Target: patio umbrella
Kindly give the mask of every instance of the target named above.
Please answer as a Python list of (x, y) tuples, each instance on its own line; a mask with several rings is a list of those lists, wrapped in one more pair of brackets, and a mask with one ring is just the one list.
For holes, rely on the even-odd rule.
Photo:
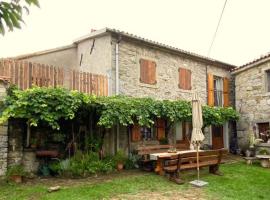
[(194, 93), (192, 99), (192, 123), (193, 127), (192, 131), (191, 140), (191, 149), (195, 149), (193, 148), (192, 147), (193, 145), (196, 149), (197, 159), (197, 180), (191, 182), (191, 184), (198, 186), (202, 186), (208, 183), (204, 182), (205, 181), (200, 181), (199, 164), (199, 148), (203, 140), (204, 140), (204, 136), (202, 132), (203, 121), (202, 116), (202, 107), (197, 93)]

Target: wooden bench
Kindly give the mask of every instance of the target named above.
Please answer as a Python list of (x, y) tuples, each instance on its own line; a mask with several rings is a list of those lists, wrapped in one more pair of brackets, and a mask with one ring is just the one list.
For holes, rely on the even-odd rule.
[[(209, 172), (213, 174), (220, 175), (222, 174), (219, 171), (219, 166), (221, 162), (223, 156), (228, 153), (228, 149), (220, 149), (218, 150), (208, 150), (199, 152), (199, 167), (209, 167)], [(179, 160), (177, 168), (178, 172), (189, 169), (196, 169), (197, 167), (197, 153), (195, 152), (188, 152), (177, 155), (179, 156)], [(169, 166), (164, 162), (168, 162), (169, 157), (167, 158), (163, 157), (162, 167), (162, 171), (167, 171), (174, 170), (176, 166)], [(166, 166), (165, 169), (163, 166)], [(162, 174), (162, 172), (159, 173)]]
[[(169, 145), (165, 144), (167, 145), (151, 145), (139, 146), (137, 149), (137, 153), (140, 157), (141, 156), (140, 162), (142, 167), (143, 168), (148, 171), (153, 169), (153, 165), (152, 167), (151, 165), (153, 161), (151, 160), (149, 155), (155, 153), (159, 153), (168, 152), (168, 151), (172, 146), (173, 145)], [(176, 147), (177, 150), (184, 150), (188, 149), (188, 146), (185, 144), (177, 144)], [(146, 165), (148, 164), (149, 166), (147, 167)]]

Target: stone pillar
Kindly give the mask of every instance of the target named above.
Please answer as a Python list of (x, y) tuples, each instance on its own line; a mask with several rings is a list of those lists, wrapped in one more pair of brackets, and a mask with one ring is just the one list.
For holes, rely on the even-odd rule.
[[(6, 123), (0, 125), (0, 176), (5, 175), (7, 168), (7, 163), (8, 145), (8, 124)], [(0, 105), (1, 107), (1, 102), (6, 95), (6, 83), (1, 80), (0, 81)]]

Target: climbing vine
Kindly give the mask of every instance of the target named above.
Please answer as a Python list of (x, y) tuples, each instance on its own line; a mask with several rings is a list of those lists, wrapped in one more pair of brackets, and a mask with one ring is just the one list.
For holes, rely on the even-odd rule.
[[(6, 121), (11, 118), (22, 118), (28, 120), (32, 126), (37, 126), (40, 122), (45, 122), (54, 129), (60, 129), (59, 120), (62, 119), (69, 120), (78, 115), (79, 111), (83, 110), (87, 112), (92, 112), (94, 108), (99, 118), (98, 125), (109, 128), (118, 123), (125, 126), (137, 123), (144, 126), (151, 126), (156, 118), (163, 118), (171, 122), (180, 121), (191, 121), (192, 117), (192, 112), (191, 103), (187, 101), (177, 100), (178, 101), (162, 100), (155, 100), (151, 98), (136, 98), (124, 96), (98, 97), (68, 90), (63, 88), (45, 88), (36, 87), (22, 91), (15, 88), (9, 90), (8, 95), (4, 101), (2, 111), (0, 117), (0, 123)], [(238, 113), (232, 108), (227, 108), (203, 106), (203, 116), (204, 126), (215, 125), (220, 125), (229, 120), (238, 120)]]

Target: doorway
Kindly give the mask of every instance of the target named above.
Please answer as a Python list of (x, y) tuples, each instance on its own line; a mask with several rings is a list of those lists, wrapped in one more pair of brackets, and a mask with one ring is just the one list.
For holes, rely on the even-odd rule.
[(223, 126), (212, 126), (212, 143), (213, 149), (217, 149), (224, 148), (224, 138), (223, 133), (224, 135), (223, 130)]

